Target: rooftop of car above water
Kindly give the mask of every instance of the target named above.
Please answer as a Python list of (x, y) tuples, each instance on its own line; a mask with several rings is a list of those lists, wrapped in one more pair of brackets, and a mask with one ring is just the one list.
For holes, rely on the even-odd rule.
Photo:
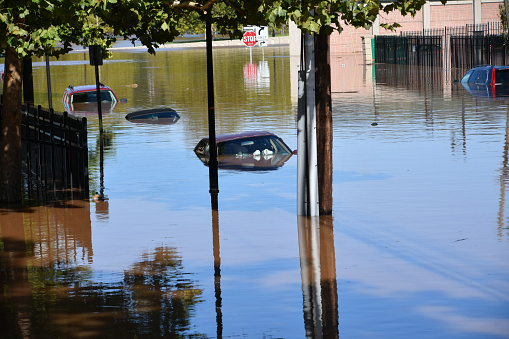
[[(248, 132), (234, 133), (216, 135), (216, 142), (221, 142), (239, 139), (256, 137), (265, 136), (276, 136), (276, 135), (270, 132), (262, 131), (246, 131)], [(210, 138), (206, 137), (208, 138), (203, 138), (207, 140)]]

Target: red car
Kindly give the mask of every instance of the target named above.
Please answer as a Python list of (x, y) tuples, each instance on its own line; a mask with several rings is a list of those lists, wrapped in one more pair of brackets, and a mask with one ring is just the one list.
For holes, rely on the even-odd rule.
[[(272, 133), (263, 131), (254, 131), (235, 134), (225, 134), (216, 136), (218, 163), (219, 168), (237, 169), (246, 170), (267, 170), (276, 169), (284, 164), (294, 153), (284, 142), (281, 138)], [(205, 165), (208, 165), (210, 154), (209, 138), (204, 138), (194, 147), (194, 152)]]
[[(96, 85), (70, 86), (65, 89), (62, 99), (64, 109), (69, 112), (79, 111), (84, 112), (97, 112), (97, 92)], [(103, 112), (111, 112), (116, 107), (118, 100), (115, 94), (111, 88), (103, 84), (100, 84), (101, 106)]]

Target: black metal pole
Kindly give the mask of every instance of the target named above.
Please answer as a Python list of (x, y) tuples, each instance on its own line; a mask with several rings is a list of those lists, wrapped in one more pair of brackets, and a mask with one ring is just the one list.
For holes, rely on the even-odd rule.
[(96, 91), (98, 110), (99, 125), (100, 133), (100, 134), (101, 139), (103, 134), (102, 117), (101, 96), (100, 90), (99, 71), (99, 66), (96, 62), (95, 65), (95, 69), (96, 87)]
[(47, 83), (48, 95), (48, 101), (49, 109), (51, 109), (53, 108), (52, 103), (52, 97), (51, 80), (50, 69), (49, 56), (45, 54), (46, 70)]
[(102, 201), (104, 198), (104, 182), (103, 159), (103, 131), (102, 118), (101, 95), (100, 90), (99, 71), (99, 67), (98, 62), (95, 62), (95, 67), (96, 89), (97, 103), (98, 107), (99, 129), (100, 155), (100, 193), (99, 191), (100, 197), (99, 197)]
[(32, 61), (31, 57), (27, 56), (23, 58), (23, 72), (22, 76), (23, 94), (24, 102), (34, 103), (34, 95), (33, 76)]
[(218, 185), (218, 172), (217, 151), (215, 127), (214, 91), (213, 72), (212, 40), (211, 25), (209, 19), (206, 22), (206, 44), (207, 66), (207, 77), (208, 99), (208, 113), (210, 154), (209, 163), (209, 183), (212, 209), (217, 211), (218, 207), (217, 197), (219, 192)]
[(102, 134), (100, 137), (100, 180), (99, 197), (100, 201), (105, 199), (104, 192), (104, 148)]

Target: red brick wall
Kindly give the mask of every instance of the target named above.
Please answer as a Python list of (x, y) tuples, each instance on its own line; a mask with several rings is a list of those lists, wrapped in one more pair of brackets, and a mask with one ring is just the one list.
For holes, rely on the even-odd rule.
[(472, 4), (452, 4), (447, 6), (441, 5), (430, 6), (430, 15), (431, 19), (430, 25), (432, 29), (435, 28), (453, 27), (462, 26), (473, 23), (473, 11)]
[(385, 29), (380, 27), (379, 35), (387, 35), (398, 34), (403, 31), (417, 31), (422, 30), (422, 11), (418, 11), (413, 19), (411, 15), (402, 16), (400, 12), (392, 12), (388, 14), (386, 13), (381, 13), (379, 17), (379, 24), (387, 24), (399, 23), (402, 27), (398, 28), (394, 32), (385, 30)]
[[(499, 14), (500, 8), (499, 10), (499, 5), (501, 5), (504, 3), (483, 3), (481, 7), (482, 13), (482, 22), (500, 21)], [(496, 20), (491, 19), (496, 17)]]
[(350, 53), (362, 51), (362, 36), (371, 35), (370, 31), (363, 28), (356, 29), (351, 26), (343, 25), (343, 31), (339, 34), (336, 32), (332, 34), (330, 38), (331, 54), (346, 53)]

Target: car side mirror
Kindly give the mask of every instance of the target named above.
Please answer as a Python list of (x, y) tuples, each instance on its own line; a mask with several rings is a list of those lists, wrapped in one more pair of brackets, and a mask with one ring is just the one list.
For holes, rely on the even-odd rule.
[(122, 98), (121, 100), (120, 98), (120, 103), (124, 104), (127, 103), (127, 99), (126, 98)]

